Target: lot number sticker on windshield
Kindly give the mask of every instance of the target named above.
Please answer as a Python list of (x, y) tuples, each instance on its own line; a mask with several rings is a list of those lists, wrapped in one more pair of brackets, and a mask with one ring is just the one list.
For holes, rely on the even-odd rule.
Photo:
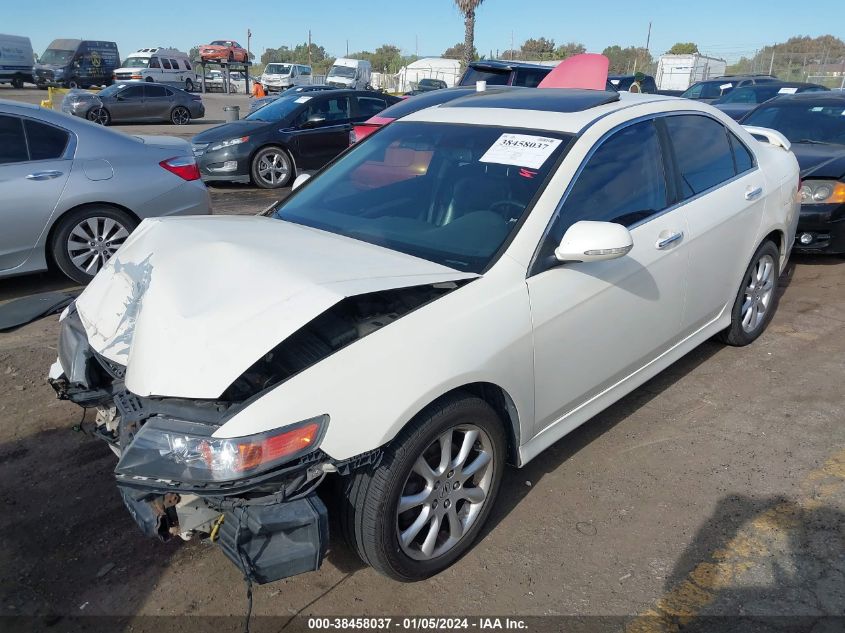
[(778, 94), (796, 94), (797, 92), (797, 88), (795, 87), (783, 87), (779, 89)]
[(497, 141), (491, 146), (479, 160), (479, 162), (494, 163), (527, 167), (535, 169), (539, 169), (562, 141), (557, 139), (532, 135), (514, 134), (501, 134)]
[(295, 101), (297, 103), (304, 103), (310, 100), (312, 98), (309, 96), (300, 96), (302, 97), (298, 97)]

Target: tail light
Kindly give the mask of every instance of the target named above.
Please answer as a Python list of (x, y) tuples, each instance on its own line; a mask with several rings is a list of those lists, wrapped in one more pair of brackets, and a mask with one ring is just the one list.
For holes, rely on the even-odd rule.
[(178, 156), (160, 162), (159, 165), (168, 171), (187, 181), (192, 181), (200, 179), (200, 174), (198, 166), (194, 158), (192, 157)]

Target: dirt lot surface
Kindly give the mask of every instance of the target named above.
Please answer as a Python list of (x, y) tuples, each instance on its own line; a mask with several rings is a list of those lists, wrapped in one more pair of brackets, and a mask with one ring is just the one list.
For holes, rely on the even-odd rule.
[[(780, 616), (753, 630), (841, 631), (844, 620), (815, 619), (824, 615), (845, 616), (845, 288), (845, 260), (796, 256), (781, 280), (779, 309), (768, 331), (751, 347), (736, 349), (709, 342), (539, 456), (523, 470), (508, 470), (497, 506), (476, 547), (448, 571), (420, 584), (397, 584), (364, 567), (337, 537), (320, 571), (255, 588), (254, 614), (281, 616), (265, 630), (281, 630), (294, 615), (479, 615), (584, 616), (585, 620), (545, 620), (560, 629), (599, 615), (623, 616), (600, 630), (674, 631), (681, 615), (691, 631), (714, 615)], [(104, 443), (72, 429), (83, 413), (76, 406), (56, 400), (44, 377), (56, 355), (57, 317), (52, 316), (0, 336), (0, 599), (4, 615), (42, 615), (51, 623), (82, 615), (242, 615), (245, 610), (245, 586), (236, 568), (214, 547), (199, 542), (162, 544), (143, 538), (124, 508), (113, 483), (114, 456)], [(212, 190), (215, 213), (256, 213), (281, 194), (234, 186)], [(70, 285), (54, 273), (0, 281), (0, 301)], [(143, 630), (143, 617), (114, 630)], [(783, 616), (805, 616), (792, 630)], [(719, 620), (714, 630), (741, 630)]]

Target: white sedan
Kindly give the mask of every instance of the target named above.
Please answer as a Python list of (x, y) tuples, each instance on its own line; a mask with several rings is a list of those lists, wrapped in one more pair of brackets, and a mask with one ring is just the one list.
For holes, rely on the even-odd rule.
[(520, 466), (715, 334), (730, 345), (747, 345), (763, 333), (775, 310), (777, 280), (789, 257), (798, 219), (798, 166), (785, 138), (764, 128), (749, 132), (710, 106), (679, 99), (588, 90), (524, 89), (473, 94), (398, 120), (340, 156), (266, 216), (146, 219), (63, 316), (58, 362), (51, 368), (51, 382), (61, 397), (99, 408), (96, 431), (120, 456), (115, 475), (126, 504), (143, 531), (157, 537), (213, 533), (227, 555), (253, 580), (266, 582), (319, 567), (328, 541), (327, 514), (332, 511), (363, 560), (398, 581), (425, 579), (451, 565), (472, 545), (494, 505), (506, 462)]

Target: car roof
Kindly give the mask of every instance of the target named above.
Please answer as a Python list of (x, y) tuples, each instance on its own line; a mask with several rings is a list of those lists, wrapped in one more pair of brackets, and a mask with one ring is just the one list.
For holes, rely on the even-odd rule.
[(845, 92), (835, 91), (811, 91), (807, 92), (792, 94), (782, 94), (777, 96), (777, 101), (769, 101), (762, 105), (767, 105), (775, 103), (792, 102), (820, 102), (831, 103), (835, 105), (845, 105)]
[(480, 60), (469, 63), (470, 67), (483, 69), (498, 70), (502, 70), (507, 71), (519, 68), (526, 68), (551, 70), (555, 66), (510, 60)]
[(779, 81), (775, 82), (769, 82), (745, 86), (740, 87), (743, 89), (769, 89), (779, 87), (812, 87), (821, 86), (818, 84), (803, 82), (788, 82)]
[(575, 133), (599, 118), (628, 107), (656, 102), (683, 104), (686, 109), (712, 111), (709, 107), (684, 99), (660, 95), (589, 90), (542, 88), (523, 88), (510, 92), (498, 92), (485, 96), (483, 92), (475, 95), (463, 97), (439, 106), (430, 107), (403, 117), (400, 121), (422, 121), (516, 127)]

